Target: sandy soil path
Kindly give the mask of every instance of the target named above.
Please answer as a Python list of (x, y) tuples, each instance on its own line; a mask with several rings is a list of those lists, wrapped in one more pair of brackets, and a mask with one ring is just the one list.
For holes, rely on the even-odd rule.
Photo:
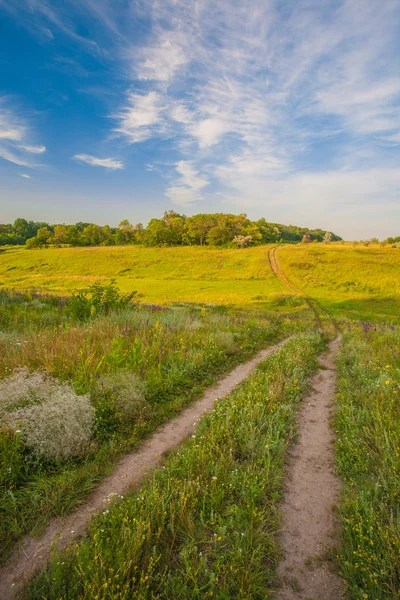
[(166, 452), (176, 447), (194, 432), (197, 422), (206, 411), (211, 411), (216, 400), (225, 397), (254, 370), (256, 366), (284, 344), (286, 340), (259, 352), (252, 360), (238, 366), (217, 384), (208, 388), (197, 402), (187, 408), (178, 416), (170, 421), (151, 436), (138, 451), (128, 454), (117, 466), (111, 475), (106, 478), (89, 497), (83, 505), (63, 519), (53, 519), (49, 524), (43, 536), (39, 538), (25, 537), (21, 542), (7, 563), (0, 568), (0, 600), (6, 600), (17, 597), (25, 584), (48, 560), (53, 546), (61, 550), (83, 535), (92, 516), (103, 509), (112, 499), (113, 495), (122, 495), (139, 484), (148, 474), (150, 470), (158, 465)]
[(283, 517), (282, 529), (280, 542), (284, 557), (278, 569), (278, 574), (283, 586), (276, 594), (276, 600), (341, 600), (346, 597), (343, 580), (331, 570), (329, 563), (329, 548), (334, 547), (338, 531), (334, 509), (339, 499), (340, 484), (334, 472), (334, 435), (330, 425), (336, 389), (336, 359), (341, 337), (337, 337), (329, 346), (329, 350), (321, 359), (321, 368), (311, 380), (313, 391), (305, 400), (299, 414), (299, 442), (291, 447), (288, 454), (284, 499), (282, 507)]

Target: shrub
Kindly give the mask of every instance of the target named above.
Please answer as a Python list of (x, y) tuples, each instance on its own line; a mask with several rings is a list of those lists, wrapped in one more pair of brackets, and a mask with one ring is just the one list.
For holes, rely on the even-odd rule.
[(77, 396), (69, 384), (61, 384), (54, 378), (43, 372), (38, 372), (30, 374), (27, 368), (14, 370), (13, 375), (0, 382), (0, 418), (4, 429), (20, 433), (22, 443), (31, 451), (39, 457), (49, 460), (63, 460), (81, 455), (87, 448), (91, 439), (94, 422), (94, 410), (87, 396)]
[(4, 413), (31, 405), (36, 404), (41, 404), (50, 398), (56, 391), (59, 387), (59, 381), (43, 371), (31, 373), (27, 367), (13, 369), (13, 374), (0, 382), (0, 418), (4, 417)]
[(73, 293), (70, 303), (72, 317), (79, 321), (84, 321), (96, 315), (107, 315), (112, 311), (120, 311), (125, 309), (137, 292), (134, 291), (128, 294), (121, 294), (114, 279), (108, 285), (104, 285), (100, 282), (96, 282), (88, 288), (82, 290), (78, 290)]
[(238, 235), (233, 238), (233, 242), (238, 246), (236, 247), (242, 248), (247, 247), (253, 243), (253, 236), (249, 235), (243, 236), (245, 235)]
[(112, 401), (117, 411), (124, 419), (133, 420), (137, 419), (145, 410), (147, 406), (144, 393), (145, 388), (144, 383), (138, 376), (125, 370), (121, 370), (115, 374), (105, 376), (99, 379), (94, 393), (98, 397), (103, 396)]

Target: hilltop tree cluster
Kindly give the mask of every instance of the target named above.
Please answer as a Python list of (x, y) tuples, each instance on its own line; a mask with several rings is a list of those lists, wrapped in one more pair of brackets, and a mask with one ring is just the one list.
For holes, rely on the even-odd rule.
[(242, 247), (266, 243), (285, 242), (299, 242), (305, 238), (309, 241), (340, 240), (338, 236), (320, 229), (311, 230), (295, 226), (289, 226), (268, 222), (263, 218), (253, 222), (244, 214), (237, 215), (220, 213), (210, 214), (200, 214), (188, 217), (171, 210), (165, 212), (162, 218), (151, 219), (146, 227), (140, 223), (133, 225), (127, 220), (121, 221), (119, 227), (101, 226), (91, 223), (77, 223), (73, 225), (58, 224), (52, 225), (42, 222), (34, 222), (19, 218), (12, 224), (0, 225), (0, 245), (25, 245), (29, 248), (41, 248), (51, 245), (58, 247), (67, 246), (102, 246), (134, 244), (148, 246), (204, 245)]

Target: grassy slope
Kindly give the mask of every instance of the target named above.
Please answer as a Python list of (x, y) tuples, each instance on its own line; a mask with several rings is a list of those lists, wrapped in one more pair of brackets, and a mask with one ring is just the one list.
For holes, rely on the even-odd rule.
[(6, 249), (0, 256), (0, 282), (6, 288), (25, 289), (34, 287), (53, 292), (69, 292), (78, 287), (82, 287), (98, 279), (115, 277), (122, 291), (138, 290), (142, 300), (149, 303), (186, 302), (210, 302), (224, 304), (248, 304), (256, 296), (267, 296), (282, 293), (284, 289), (271, 272), (268, 261), (268, 246), (239, 250), (190, 247), (160, 248), (126, 247), (71, 248), (36, 250), (17, 248)]
[(285, 452), (295, 427), (295, 411), (307, 386), (307, 379), (316, 367), (316, 354), (322, 349), (321, 338), (315, 334), (302, 334), (296, 336), (258, 368), (254, 374), (225, 400), (220, 402), (214, 412), (203, 418), (193, 439), (167, 459), (164, 469), (156, 471), (152, 480), (145, 484), (138, 496), (132, 495), (96, 519), (86, 540), (62, 557), (54, 560), (51, 569), (33, 582), (27, 595), (31, 599), (47, 598), (90, 599), (166, 598), (195, 599), (212, 597), (221, 600), (231, 598), (268, 598), (273, 583), (278, 551), (276, 533), (278, 523), (277, 506), (281, 491)]
[(352, 318), (370, 321), (385, 320), (400, 322), (400, 250), (387, 247), (354, 247), (350, 245), (334, 245), (314, 244), (312, 245), (286, 246), (279, 249), (278, 256), (281, 267), (292, 280), (298, 282), (305, 291), (318, 300), (336, 318)]

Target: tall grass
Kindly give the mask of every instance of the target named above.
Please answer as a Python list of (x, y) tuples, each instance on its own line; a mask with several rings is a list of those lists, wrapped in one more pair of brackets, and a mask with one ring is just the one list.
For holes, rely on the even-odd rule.
[[(307, 327), (307, 323), (296, 319), (265, 318), (259, 315), (233, 313), (219, 308), (189, 308), (133, 307), (125, 311), (95, 318), (83, 324), (71, 321), (66, 301), (19, 295), (6, 299), (3, 293), (3, 303), (10, 318), (4, 325), (0, 340), (0, 376), (8, 378), (16, 368), (25, 367), (32, 372), (45, 372), (72, 387), (76, 394), (88, 396), (95, 409), (95, 430), (85, 455), (68, 460), (45, 460), (22, 443), (21, 436), (3, 425), (0, 434), (0, 445), (4, 460), (0, 483), (1, 487), (0, 506), (1, 559), (5, 558), (18, 538), (26, 532), (39, 533), (50, 517), (64, 514), (82, 501), (120, 456), (134, 448), (159, 425), (176, 414), (208, 384), (259, 349), (291, 332)], [(29, 313), (32, 306), (32, 326), (19, 323), (16, 315)]]
[(336, 427), (338, 432), (337, 458), (340, 474), (345, 483), (340, 512), (343, 523), (342, 532), (342, 544), (339, 562), (342, 573), (348, 583), (352, 598), (356, 600), (367, 599), (374, 600), (400, 598), (400, 330), (391, 326), (364, 323), (352, 326), (344, 337), (339, 359), (339, 388)]
[(267, 598), (274, 582), (274, 574), (278, 553), (275, 533), (278, 527), (277, 503), (281, 492), (285, 451), (294, 431), (295, 411), (307, 386), (307, 379), (317, 366), (316, 355), (322, 348), (321, 338), (316, 334), (299, 334), (262, 364), (252, 376), (226, 399), (218, 403), (216, 410), (202, 419), (193, 438), (167, 460), (165, 464), (141, 490), (111, 508), (95, 519), (86, 540), (62, 555), (55, 557), (49, 569), (31, 584), (26, 597), (32, 600), (41, 598), (86, 599), (175, 598), (186, 599), (219, 598)]

